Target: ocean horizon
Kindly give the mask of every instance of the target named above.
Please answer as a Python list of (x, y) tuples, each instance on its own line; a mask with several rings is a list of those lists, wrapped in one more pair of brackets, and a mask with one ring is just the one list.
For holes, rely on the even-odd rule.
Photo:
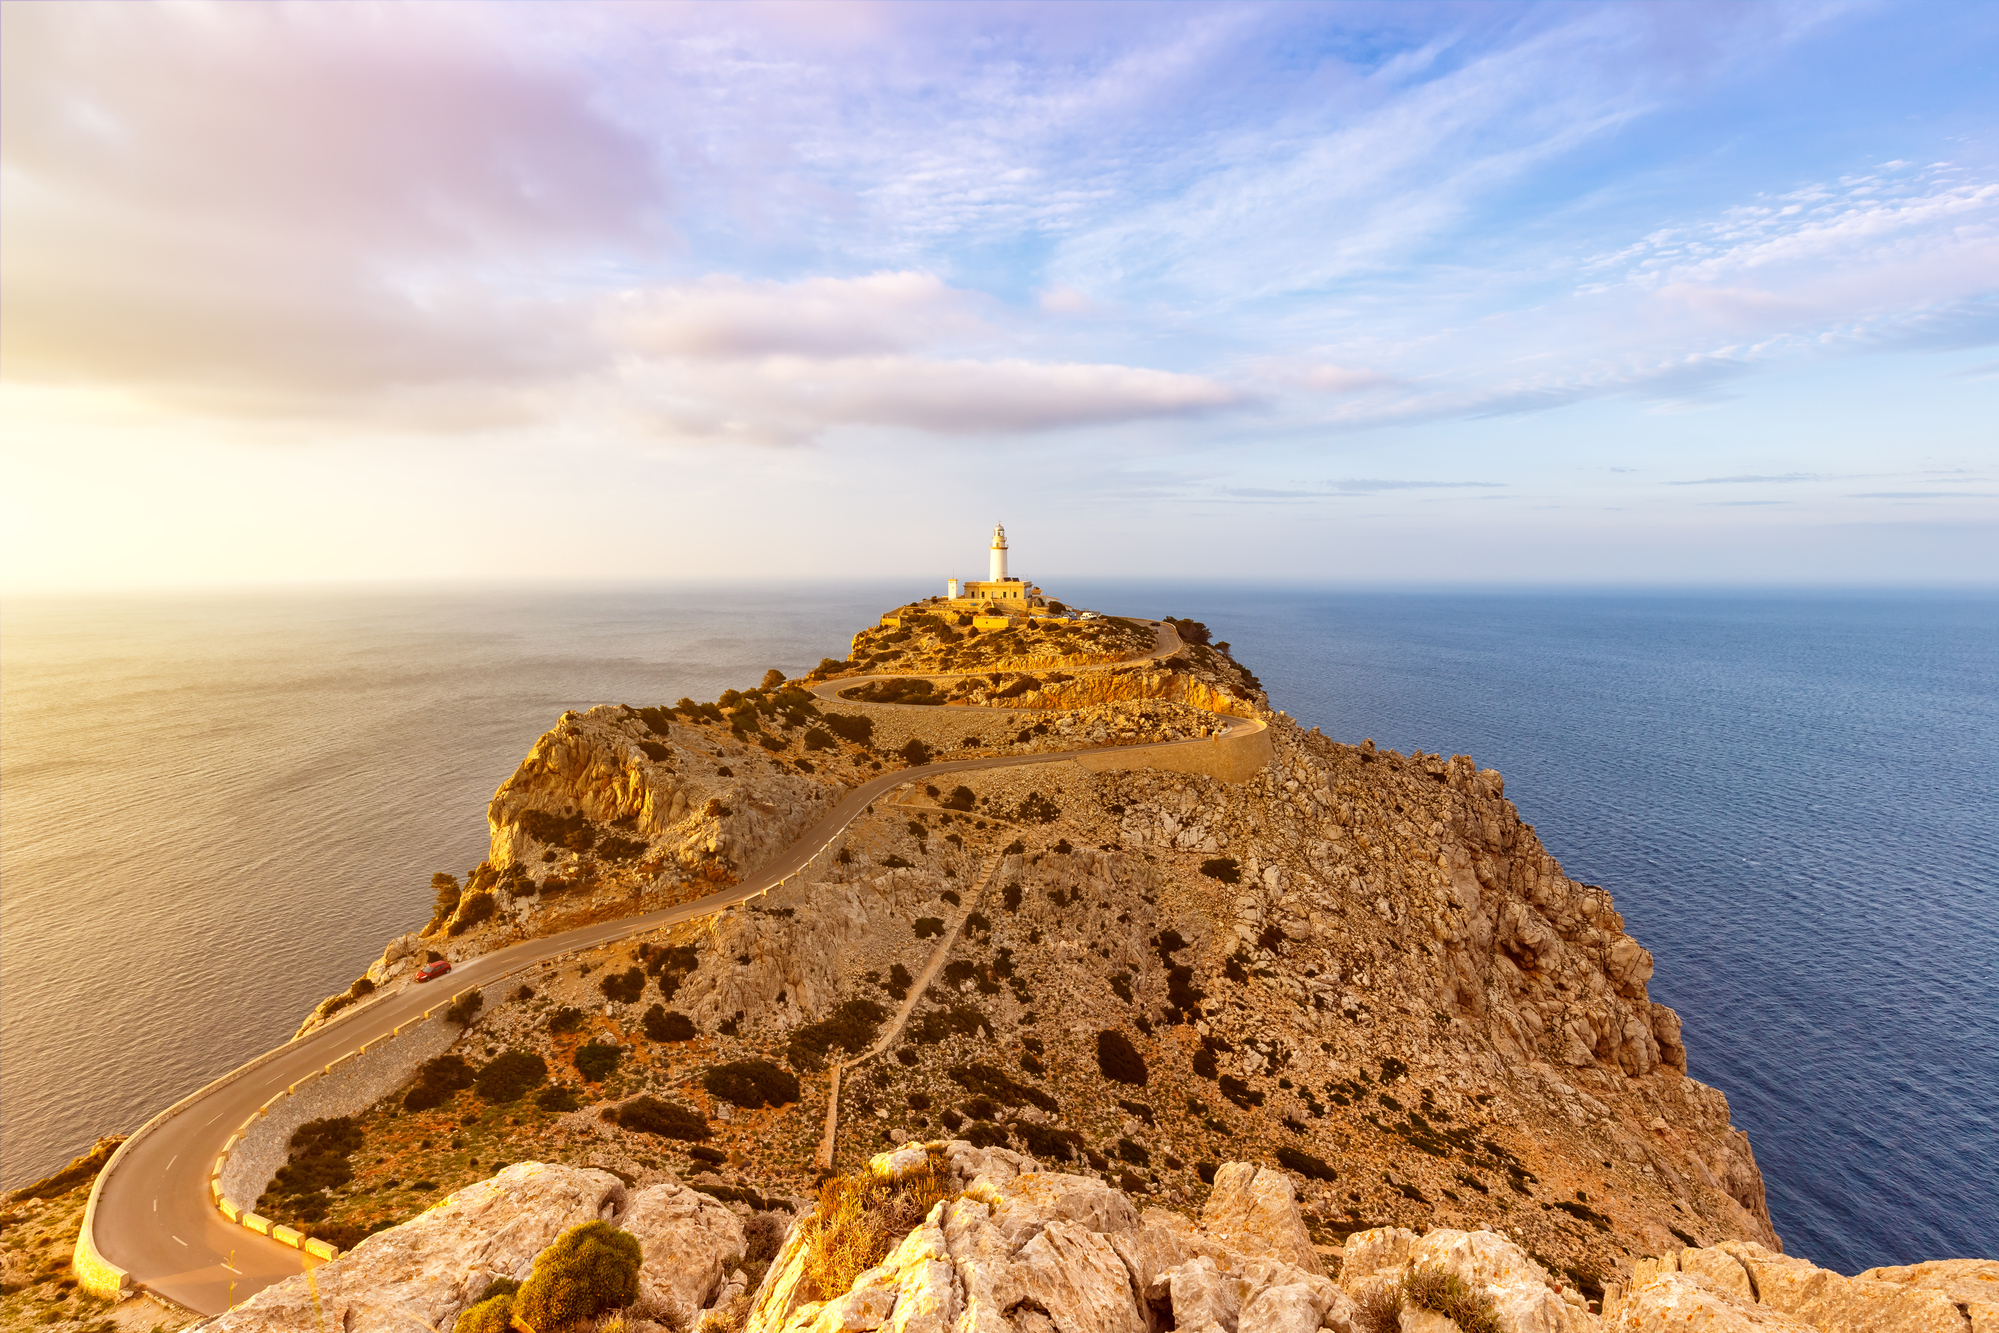
[[(1051, 596), (1108, 611), (1198, 618), (1262, 679), (1274, 706), (1340, 740), (1471, 756), (1505, 775), (1508, 794), (1572, 877), (1610, 889), (1632, 933), (1658, 960), (1651, 995), (1683, 1015), (1692, 1075), (1723, 1089), (1756, 1150), (1785, 1248), (1840, 1271), (1999, 1250), (1999, 799), (1988, 769), (1999, 734), (1999, 592), (1987, 589), (1415, 589), (1044, 579)], [(0, 1185), (29, 1181), (288, 1036), (314, 1003), (357, 976), (387, 938), (427, 919), (431, 872), (462, 873), (486, 854), (485, 802), (564, 709), (701, 698), (844, 653), (851, 632), (922, 589), (884, 581), (648, 587), (193, 592), (10, 597), (0, 604), (0, 1044)]]

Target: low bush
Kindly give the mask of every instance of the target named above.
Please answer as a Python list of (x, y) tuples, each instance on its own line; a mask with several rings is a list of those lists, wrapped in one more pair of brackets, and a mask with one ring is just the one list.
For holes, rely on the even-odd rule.
[(515, 1294), (506, 1293), (482, 1299), (460, 1314), (452, 1333), (511, 1333)]
[(745, 1060), (712, 1067), (703, 1076), (703, 1087), (712, 1095), (739, 1107), (753, 1109), (765, 1106), (780, 1106), (798, 1101), (800, 1088), (797, 1078), (776, 1064), (763, 1060)]
[(913, 922), (915, 937), (920, 940), (934, 936), (942, 936), (944, 932), (944, 923), (941, 917), (920, 917)]
[(541, 1110), (554, 1113), (565, 1113), (577, 1110), (581, 1103), (575, 1089), (565, 1085), (551, 1085), (536, 1095), (535, 1104)]
[(637, 1238), (600, 1220), (572, 1227), (534, 1258), (532, 1271), (514, 1300), (514, 1317), (531, 1329), (553, 1333), (630, 1304), (638, 1295), (642, 1250)]
[(858, 1276), (886, 1258), (891, 1249), (920, 1224), (936, 1204), (954, 1198), (950, 1173), (939, 1152), (932, 1151), (925, 1167), (887, 1180), (863, 1168), (854, 1174), (831, 1177), (821, 1185), (817, 1207), (799, 1224), (804, 1230), (806, 1275), (820, 1293), (846, 1293)]
[(300, 1206), (324, 1191), (347, 1185), (354, 1176), (347, 1157), (363, 1145), (363, 1131), (350, 1116), (310, 1121), (295, 1130), (288, 1144), (289, 1160), (280, 1168), (257, 1207), (324, 1214), (324, 1209)]
[(968, 787), (961, 785), (954, 788), (951, 793), (941, 799), (940, 803), (943, 808), (958, 811), (972, 811), (976, 798), (975, 793)]
[(496, 897), (491, 893), (483, 891), (464, 895), (446, 932), (451, 936), (456, 936), (492, 917), (497, 909)]
[(834, 748), (835, 742), (832, 734), (820, 727), (808, 728), (803, 738), (803, 746), (808, 751), (818, 751)]
[(842, 1002), (828, 1018), (795, 1029), (788, 1042), (786, 1059), (796, 1068), (811, 1071), (821, 1069), (829, 1052), (836, 1048), (855, 1055), (866, 1048), (889, 1013), (884, 1007), (870, 1000), (854, 999)]
[(474, 1079), (474, 1091), (485, 1101), (501, 1104), (514, 1102), (547, 1079), (547, 1066), (542, 1057), (531, 1052), (509, 1049), (484, 1066)]
[(445, 1054), (427, 1061), (419, 1070), (416, 1080), (404, 1098), (405, 1109), (412, 1111), (425, 1111), (441, 1105), (458, 1091), (473, 1086), (475, 1073), (463, 1058), (454, 1054)]
[(1097, 1058), (1100, 1070), (1106, 1078), (1136, 1086), (1144, 1086), (1148, 1080), (1148, 1070), (1140, 1053), (1122, 1033), (1114, 1030), (1102, 1030), (1097, 1035)]
[(1068, 1162), (1074, 1159), (1080, 1138), (1075, 1131), (1057, 1129), (1022, 1119), (1011, 1121), (1012, 1132), (1030, 1155), (1042, 1160)]
[(947, 1036), (971, 1036), (983, 1030), (989, 1038), (993, 1035), (989, 1020), (982, 1011), (969, 1005), (954, 1004), (944, 1009), (931, 1009), (922, 1014), (911, 1029), (912, 1040), (924, 1044), (935, 1044)]
[(1053, 801), (1037, 792), (1030, 792), (1028, 796), (1022, 800), (1016, 812), (1016, 818), (1019, 822), (1042, 824), (1050, 823), (1060, 817), (1061, 810)]
[(1290, 1146), (1279, 1147), (1275, 1155), (1279, 1165), (1310, 1180), (1331, 1181), (1338, 1179), (1338, 1173), (1328, 1163), (1317, 1157)]
[(1199, 869), (1202, 875), (1216, 879), (1225, 884), (1234, 885), (1240, 882), (1241, 874), (1238, 862), (1232, 857), (1218, 857), (1204, 860)]
[(699, 1036), (698, 1028), (687, 1015), (674, 1011), (668, 1011), (658, 1004), (654, 1004), (646, 1012), (642, 1020), (645, 1033), (649, 1040), (657, 1042), (675, 1042), (691, 1040)]
[(598, 1082), (614, 1071), (619, 1061), (620, 1049), (616, 1044), (597, 1041), (593, 1041), (577, 1047), (573, 1059), (574, 1066), (587, 1082)]
[(1245, 1110), (1263, 1104), (1264, 1096), (1262, 1092), (1251, 1087), (1243, 1080), (1231, 1075), (1222, 1075), (1219, 1080), (1220, 1090), (1225, 1097), (1240, 1108)]
[(932, 749), (928, 744), (920, 739), (911, 739), (898, 752), (907, 765), (916, 766), (927, 764), (932, 758)]
[(881, 859), (879, 864), (886, 868), (909, 868), (914, 864), (900, 855), (892, 854)]
[(1403, 1280), (1400, 1293), (1408, 1303), (1433, 1312), (1453, 1321), (1463, 1333), (1497, 1333), (1500, 1327), (1495, 1307), (1490, 1298), (1468, 1286), (1460, 1277), (1439, 1267), (1428, 1266), (1411, 1271)]
[(586, 1017), (583, 1011), (573, 1006), (562, 1006), (552, 1012), (549, 1018), (548, 1026), (551, 1033), (564, 1034), (579, 1030)]
[(454, 1001), (445, 1011), (444, 1018), (463, 1027), (470, 1026), (484, 1006), (483, 996), (480, 990), (474, 989), (467, 992)]
[(698, 1142), (709, 1138), (712, 1134), (704, 1117), (689, 1107), (650, 1096), (640, 1096), (625, 1103), (611, 1114), (617, 1124), (626, 1129), (678, 1140)]
[(1037, 1088), (1020, 1083), (993, 1066), (974, 1063), (952, 1067), (948, 1072), (951, 1079), (972, 1095), (989, 1097), (1002, 1104), (1014, 1106), (1025, 1102), (1051, 1114), (1058, 1110), (1058, 1104), (1053, 1097)]
[(852, 743), (866, 747), (872, 744), (874, 723), (870, 717), (833, 713), (825, 713), (822, 719), (825, 726), (836, 735)]
[(641, 968), (634, 966), (621, 973), (610, 973), (600, 979), (599, 988), (608, 1000), (623, 1003), (636, 1002), (643, 994), (647, 978)]
[(598, 830), (580, 812), (561, 817), (544, 811), (531, 810), (522, 813), (516, 822), (517, 827), (536, 842), (573, 851), (585, 851), (595, 847)]
[(883, 984), (883, 989), (898, 1000), (905, 999), (914, 979), (906, 966), (900, 962), (891, 966), (888, 978)]
[(644, 855), (651, 845), (645, 840), (611, 836), (605, 838), (598, 848), (598, 853), (604, 861), (616, 863), (635, 860)]

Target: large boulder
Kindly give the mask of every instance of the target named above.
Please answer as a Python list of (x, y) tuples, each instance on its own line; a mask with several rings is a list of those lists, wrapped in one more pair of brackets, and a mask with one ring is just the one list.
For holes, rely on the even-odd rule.
[(1859, 1274), (1857, 1279), (1885, 1282), (1912, 1288), (1938, 1292), (1964, 1310), (1971, 1326), (1971, 1333), (1999, 1333), (1999, 1259), (1954, 1259), (1929, 1261), (1913, 1265), (1873, 1268)]
[(1782, 1313), (1720, 1293), (1692, 1276), (1675, 1271), (1654, 1273), (1627, 1293), (1614, 1314), (1604, 1322), (1605, 1333), (1818, 1333), (1812, 1326)]
[(1823, 1333), (1968, 1333), (1999, 1333), (1993, 1306), (1979, 1303), (1999, 1286), (1999, 1262), (1970, 1260), (1944, 1261), (1901, 1269), (1875, 1269), (1853, 1279), (1752, 1242), (1727, 1241), (1710, 1248), (1688, 1248), (1638, 1262), (1628, 1290), (1612, 1294), (1607, 1328), (1639, 1333), (1655, 1328), (1811, 1328)]
[[(924, 1167), (937, 1154), (948, 1167), (959, 1195), (940, 1204), (875, 1267), (859, 1275), (847, 1292), (818, 1292), (807, 1275), (811, 1227), (797, 1227), (753, 1302), (747, 1333), (1014, 1333), (1153, 1333), (1168, 1326), (1200, 1333), (1352, 1333), (1352, 1302), (1319, 1270), (1287, 1179), (1249, 1164), (1230, 1164), (1217, 1173), (1230, 1187), (1197, 1227), (1190, 1219), (1156, 1211), (1141, 1216), (1126, 1196), (1095, 1178), (1041, 1170), (1034, 1160), (1014, 1152), (955, 1143), (909, 1146), (878, 1156), (867, 1169), (889, 1179)], [(1310, 1270), (1290, 1258), (1309, 1258)]]
[(723, 1202), (684, 1186), (670, 1182), (649, 1186), (633, 1194), (619, 1223), (640, 1241), (643, 1257), (639, 1278), (641, 1302), (663, 1307), (673, 1328), (689, 1328), (720, 1285), (726, 1270), (742, 1259), (747, 1249), (741, 1220)]
[(1489, 1231), (1462, 1231), (1439, 1227), (1420, 1237), (1403, 1228), (1378, 1228), (1348, 1237), (1340, 1283), (1351, 1298), (1361, 1302), (1382, 1286), (1398, 1286), (1412, 1273), (1434, 1269), (1459, 1279), (1470, 1291), (1491, 1303), (1500, 1333), (1592, 1333), (1599, 1326), (1579, 1294), (1567, 1288), (1505, 1237)]
[(446, 1331), (496, 1278), (526, 1279), (535, 1256), (569, 1227), (601, 1219), (614, 1221), (627, 1207), (626, 1189), (614, 1175), (598, 1170), (529, 1162), (511, 1166), (488, 1180), (465, 1187), (411, 1221), (372, 1236), (314, 1272), (311, 1286), (304, 1274), (281, 1281), (201, 1326), (205, 1333), (311, 1333), (325, 1328), (349, 1333), (407, 1333), (415, 1323)]

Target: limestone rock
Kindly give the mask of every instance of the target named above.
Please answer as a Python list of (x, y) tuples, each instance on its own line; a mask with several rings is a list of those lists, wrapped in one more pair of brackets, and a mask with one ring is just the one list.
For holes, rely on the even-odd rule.
[(1439, 1269), (1460, 1279), (1469, 1289), (1491, 1300), (1501, 1333), (1593, 1333), (1599, 1326), (1595, 1317), (1563, 1300), (1553, 1279), (1511, 1241), (1493, 1232), (1436, 1228), (1420, 1238), (1404, 1228), (1382, 1228), (1355, 1234), (1348, 1239), (1341, 1284), (1352, 1297), (1363, 1298), (1377, 1286), (1399, 1282), (1417, 1270)]
[(1289, 1176), (1280, 1170), (1247, 1163), (1231, 1163), (1217, 1169), (1211, 1195), (1202, 1213), (1202, 1230), (1209, 1236), (1246, 1253), (1264, 1253), (1294, 1265), (1313, 1275), (1323, 1275), (1323, 1270), (1297, 1206), (1295, 1189)]
[(1858, 1280), (1871, 1280), (1938, 1292), (1964, 1310), (1970, 1322), (1972, 1333), (1999, 1333), (1999, 1260), (1955, 1259), (1932, 1261), (1906, 1266), (1872, 1268), (1858, 1275)]
[(1686, 1274), (1672, 1271), (1659, 1273), (1633, 1289), (1603, 1326), (1606, 1333), (1814, 1333), (1812, 1326), (1783, 1313), (1724, 1295)]
[(715, 1292), (726, 1270), (745, 1256), (745, 1242), (741, 1220), (727, 1206), (714, 1198), (675, 1183), (660, 1183), (635, 1192), (619, 1224), (639, 1240), (644, 1254), (639, 1283), (641, 1299), (658, 1303), (671, 1312), (673, 1327), (688, 1327)]
[(301, 1333), (320, 1328), (342, 1329), (345, 1333), (406, 1333), (416, 1323), (444, 1330), (497, 1278), (526, 1279), (534, 1257), (568, 1227), (602, 1218), (614, 1219), (626, 1208), (627, 1194), (619, 1179), (603, 1171), (529, 1162), (509, 1167), (490, 1179), (461, 1189), (411, 1221), (372, 1236), (314, 1273), (316, 1297), (303, 1274), (277, 1283), (200, 1327), (213, 1333), (258, 1333), (280, 1329)]

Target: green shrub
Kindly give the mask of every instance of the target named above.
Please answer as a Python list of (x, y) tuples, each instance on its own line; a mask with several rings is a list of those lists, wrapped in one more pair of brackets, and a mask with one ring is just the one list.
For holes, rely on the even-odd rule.
[(1097, 1060), (1103, 1076), (1116, 1081), (1137, 1086), (1144, 1086), (1148, 1080), (1148, 1071), (1142, 1056), (1122, 1033), (1112, 1030), (1102, 1030), (1097, 1035)]
[(554, 1113), (564, 1113), (574, 1111), (580, 1106), (581, 1102), (575, 1089), (566, 1085), (551, 1085), (536, 1095), (535, 1104), (541, 1110)]
[(834, 748), (835, 742), (831, 734), (823, 728), (814, 726), (808, 729), (803, 738), (803, 746), (808, 751), (817, 751)]
[(583, 1011), (573, 1006), (564, 1006), (555, 1010), (550, 1016), (548, 1025), (550, 1033), (565, 1034), (579, 1030), (586, 1017)]
[(909, 868), (914, 864), (900, 855), (892, 854), (881, 859), (879, 864), (886, 868)]
[(535, 1258), (530, 1276), (514, 1300), (514, 1317), (538, 1333), (554, 1333), (631, 1303), (638, 1295), (642, 1251), (637, 1238), (599, 1219), (567, 1230)]
[(456, 936), (492, 917), (498, 907), (493, 893), (482, 891), (466, 895), (461, 901), (447, 931), (449, 936)]
[(712, 1067), (703, 1075), (703, 1087), (713, 1096), (742, 1108), (753, 1109), (767, 1105), (778, 1106), (799, 1101), (799, 1084), (797, 1078), (779, 1066), (764, 1060), (746, 1060)]
[(1279, 1165), (1310, 1180), (1331, 1181), (1338, 1179), (1338, 1174), (1331, 1166), (1321, 1159), (1290, 1146), (1284, 1146), (1277, 1149), (1276, 1156)]
[(508, 1293), (483, 1299), (460, 1314), (452, 1333), (510, 1333), (515, 1295)]
[(915, 937), (920, 940), (934, 936), (942, 936), (944, 932), (944, 923), (941, 917), (920, 917), (913, 922)]
[(444, 1018), (463, 1027), (471, 1025), (483, 1007), (484, 1003), (482, 992), (475, 988), (458, 997), (445, 1011)]
[(324, 1205), (313, 1196), (348, 1184), (354, 1176), (347, 1157), (363, 1145), (363, 1131), (351, 1117), (315, 1120), (300, 1126), (288, 1141), (289, 1159), (278, 1171), (259, 1206), (296, 1210), (309, 1198), (320, 1204), (317, 1210), (323, 1216)]
[(494, 1103), (512, 1103), (547, 1079), (547, 1066), (541, 1056), (525, 1051), (509, 1049), (484, 1066), (475, 1078), (474, 1091), (484, 1100)]
[(1015, 815), (1019, 822), (1044, 824), (1052, 822), (1061, 816), (1061, 810), (1053, 801), (1037, 792), (1031, 792), (1021, 803)]
[(1022, 1119), (1011, 1122), (1012, 1132), (1030, 1155), (1042, 1160), (1067, 1162), (1074, 1159), (1079, 1136), (1072, 1130), (1061, 1130)]
[(644, 992), (646, 980), (643, 970), (635, 965), (621, 973), (611, 973), (600, 979), (599, 990), (610, 1000), (622, 1003), (636, 1002)]
[(617, 1124), (626, 1129), (684, 1141), (702, 1141), (712, 1136), (707, 1122), (698, 1112), (685, 1106), (650, 1096), (641, 1096), (625, 1103), (612, 1114)]
[(909, 766), (918, 766), (929, 763), (932, 756), (931, 746), (920, 739), (911, 739), (898, 752)]
[(1217, 857), (1205, 860), (1200, 867), (1200, 873), (1226, 884), (1233, 885), (1240, 882), (1241, 876), (1239, 864), (1233, 857)]
[(970, 811), (976, 802), (976, 794), (968, 787), (960, 785), (953, 789), (951, 793), (939, 802), (944, 808), (957, 811)]
[(420, 1069), (414, 1084), (404, 1098), (405, 1109), (412, 1111), (425, 1111), (441, 1105), (456, 1092), (473, 1085), (475, 1078), (474, 1072), (463, 1058), (454, 1054), (445, 1054), (427, 1061)]
[(899, 1000), (905, 999), (913, 982), (913, 978), (906, 966), (900, 962), (891, 966), (888, 979), (883, 984), (883, 989)]
[(983, 1011), (969, 1005), (954, 1004), (945, 1009), (934, 1009), (924, 1012), (911, 1029), (912, 1039), (923, 1044), (934, 1044), (951, 1035), (970, 1036), (982, 1030), (991, 1038), (992, 1034), (990, 1023)]
[(691, 1040), (699, 1036), (698, 1029), (689, 1017), (676, 1011), (668, 1011), (658, 1004), (654, 1004), (646, 1012), (642, 1021), (647, 1038), (656, 1042), (675, 1042)]
[(867, 717), (826, 712), (823, 717), (824, 725), (835, 734), (850, 742), (864, 747), (871, 746), (874, 725), (872, 719)]
[(587, 1082), (599, 1082), (616, 1069), (620, 1055), (620, 1048), (614, 1043), (593, 1041), (578, 1047), (574, 1053), (573, 1064)]
[(889, 1012), (882, 1006), (867, 999), (853, 999), (843, 1003), (827, 1018), (795, 1029), (788, 1042), (787, 1059), (795, 1068), (811, 1071), (822, 1068), (828, 1053), (836, 1047), (852, 1055), (865, 1050)]
[(573, 851), (587, 851), (596, 845), (597, 829), (580, 813), (559, 816), (543, 811), (531, 810), (523, 813), (517, 820), (517, 827), (535, 841), (546, 845), (557, 846)]
[(1220, 1090), (1225, 1097), (1240, 1108), (1245, 1110), (1263, 1104), (1264, 1096), (1261, 1091), (1253, 1088), (1240, 1078), (1230, 1075), (1222, 1075), (1219, 1080)]
[(974, 1063), (951, 1068), (948, 1072), (950, 1078), (972, 1095), (988, 1097), (1009, 1106), (1031, 1103), (1043, 1111), (1053, 1114), (1059, 1109), (1054, 1097), (1038, 1089), (1018, 1082), (993, 1066)]

